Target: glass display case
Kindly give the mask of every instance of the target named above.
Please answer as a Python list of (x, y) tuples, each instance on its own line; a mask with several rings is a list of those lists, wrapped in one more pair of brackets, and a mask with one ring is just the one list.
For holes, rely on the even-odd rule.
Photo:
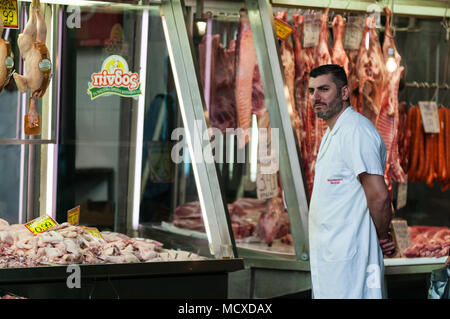
[[(198, 134), (205, 125), (202, 113), (198, 113), (199, 95), (195, 97), (195, 83), (192, 79), (193, 61), (190, 53), (183, 8), (169, 1), (121, 2), (77, 1), (19, 1), (17, 6), (18, 20), (17, 29), (7, 27), (1, 37), (10, 41), (16, 67), (14, 75), (0, 97), (0, 105), (4, 113), (0, 148), (4, 155), (1, 174), (7, 182), (1, 195), (0, 226), (0, 284), (3, 289), (30, 298), (85, 298), (118, 297), (185, 298), (189, 296), (226, 298), (227, 294), (227, 273), (243, 268), (242, 260), (238, 259), (220, 195), (220, 190), (214, 164), (200, 160), (193, 165), (178, 165), (186, 158), (195, 158), (194, 144), (201, 142), (200, 158), (208, 156), (210, 142)], [(207, 235), (204, 242), (177, 246), (167, 238), (154, 238), (139, 230), (139, 225), (154, 221), (167, 222), (177, 204), (198, 200), (196, 214), (202, 218)], [(66, 284), (68, 265), (81, 268), (81, 289), (71, 291)], [(45, 76), (43, 62), (51, 65), (48, 89), (33, 88), (31, 82)], [(35, 122), (27, 113), (39, 114), (39, 130), (31, 132), (27, 125)], [(33, 59), (23, 43), (31, 43), (32, 50), (43, 48), (38, 59)], [(139, 281), (145, 282), (140, 289), (129, 289)], [(167, 289), (157, 290), (148, 287), (160, 287), (163, 280)], [(25, 90), (18, 74), (27, 79)], [(43, 284), (48, 288), (38, 292), (35, 287)], [(218, 288), (211, 294), (213, 284)]]

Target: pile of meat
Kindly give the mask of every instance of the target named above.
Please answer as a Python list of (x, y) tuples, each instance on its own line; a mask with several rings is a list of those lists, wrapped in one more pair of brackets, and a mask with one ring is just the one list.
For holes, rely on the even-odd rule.
[[(288, 215), (284, 208), (284, 204), (278, 200), (261, 200), (250, 198), (241, 198), (227, 205), (230, 217), (233, 234), (236, 240), (240, 240), (252, 237), (263, 239), (267, 244), (271, 245), (275, 239), (279, 239), (284, 243), (291, 245), (293, 241), (290, 232), (290, 227)], [(205, 232), (204, 223), (202, 218), (200, 202), (190, 202), (177, 207), (174, 213), (173, 220), (173, 224), (178, 227), (198, 231)]]
[(22, 224), (9, 225), (6, 221), (0, 219), (0, 268), (9, 268), (37, 266), (47, 264), (86, 264), (109, 263), (134, 263), (160, 261), (160, 253), (162, 253), (162, 244), (152, 240), (146, 240), (134, 239), (122, 234), (106, 232), (101, 233), (103, 239), (93, 236), (84, 228), (63, 223), (48, 231), (35, 236)]
[(417, 257), (439, 257), (448, 256), (450, 252), (450, 229), (446, 227), (415, 226), (408, 227), (412, 242), (412, 246), (404, 250), (402, 254), (406, 257), (410, 258)]
[(433, 187), (435, 181), (440, 183), (443, 192), (450, 188), (450, 110), (445, 107), (438, 108), (438, 113), (440, 125), (440, 133), (425, 133), (423, 128), (420, 110), (418, 106), (414, 106), (409, 109), (406, 126), (407, 160), (404, 164), (407, 169), (409, 182), (420, 182), (425, 181), (429, 187)]

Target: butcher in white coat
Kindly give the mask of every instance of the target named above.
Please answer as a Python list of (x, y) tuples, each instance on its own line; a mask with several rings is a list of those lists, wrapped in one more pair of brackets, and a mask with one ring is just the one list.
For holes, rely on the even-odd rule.
[(392, 205), (384, 179), (384, 170), (386, 158), (386, 150), (383, 140), (377, 130), (369, 120), (354, 110), (349, 104), (349, 90), (344, 69), (337, 65), (323, 65), (310, 71), (309, 89), (311, 104), (316, 115), (327, 122), (328, 128), (322, 139), (316, 162), (314, 184), (310, 205), (309, 222), (310, 263), (313, 294), (313, 298), (335, 299), (340, 298), (383, 298), (383, 278), (384, 274), (383, 255), (392, 256), (396, 253), (389, 231), (389, 227), (392, 216)]

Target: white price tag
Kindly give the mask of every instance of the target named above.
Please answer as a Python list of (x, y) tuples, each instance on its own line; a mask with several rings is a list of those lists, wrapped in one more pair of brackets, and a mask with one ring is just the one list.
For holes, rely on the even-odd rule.
[(400, 183), (398, 184), (397, 197), (397, 211), (405, 206), (406, 206), (407, 200), (407, 188), (408, 184), (407, 177), (406, 178), (405, 183)]
[(439, 119), (436, 102), (432, 101), (419, 101), (419, 106), (423, 125), (425, 134), (426, 133), (439, 133), (440, 131), (440, 126)]
[(303, 42), (303, 48), (317, 46), (319, 41), (319, 37), (321, 24), (321, 18), (322, 14), (321, 13), (317, 13), (315, 14), (308, 14), (304, 16), (304, 21), (303, 38), (302, 36)]
[(403, 219), (400, 219), (394, 218), (391, 223), (394, 237), (395, 244), (398, 251), (403, 258), (402, 253), (404, 250), (412, 245), (411, 238), (409, 233), (407, 221)]
[(262, 200), (272, 198), (278, 195), (279, 190), (278, 185), (277, 174), (261, 174), (259, 170), (258, 169), (256, 182), (257, 188), (257, 198)]
[(349, 50), (355, 50), (359, 49), (362, 40), (364, 28), (364, 16), (350, 16), (346, 24), (344, 40), (344, 49)]

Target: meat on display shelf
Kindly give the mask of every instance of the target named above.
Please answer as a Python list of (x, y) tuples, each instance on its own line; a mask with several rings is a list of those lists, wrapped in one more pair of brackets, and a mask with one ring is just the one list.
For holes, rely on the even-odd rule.
[[(242, 248), (252, 250), (256, 252), (278, 256), (282, 257), (295, 258), (295, 251), (293, 246), (281, 243), (279, 239), (274, 240), (272, 245), (270, 246), (263, 242), (257, 241), (252, 238), (246, 238), (242, 239), (235, 239), (236, 244), (237, 248)], [(207, 240), (206, 234), (198, 231), (180, 228), (173, 225), (172, 223), (162, 222), (161, 225), (152, 225), (152, 228), (170, 232), (175, 234), (180, 235)]]

